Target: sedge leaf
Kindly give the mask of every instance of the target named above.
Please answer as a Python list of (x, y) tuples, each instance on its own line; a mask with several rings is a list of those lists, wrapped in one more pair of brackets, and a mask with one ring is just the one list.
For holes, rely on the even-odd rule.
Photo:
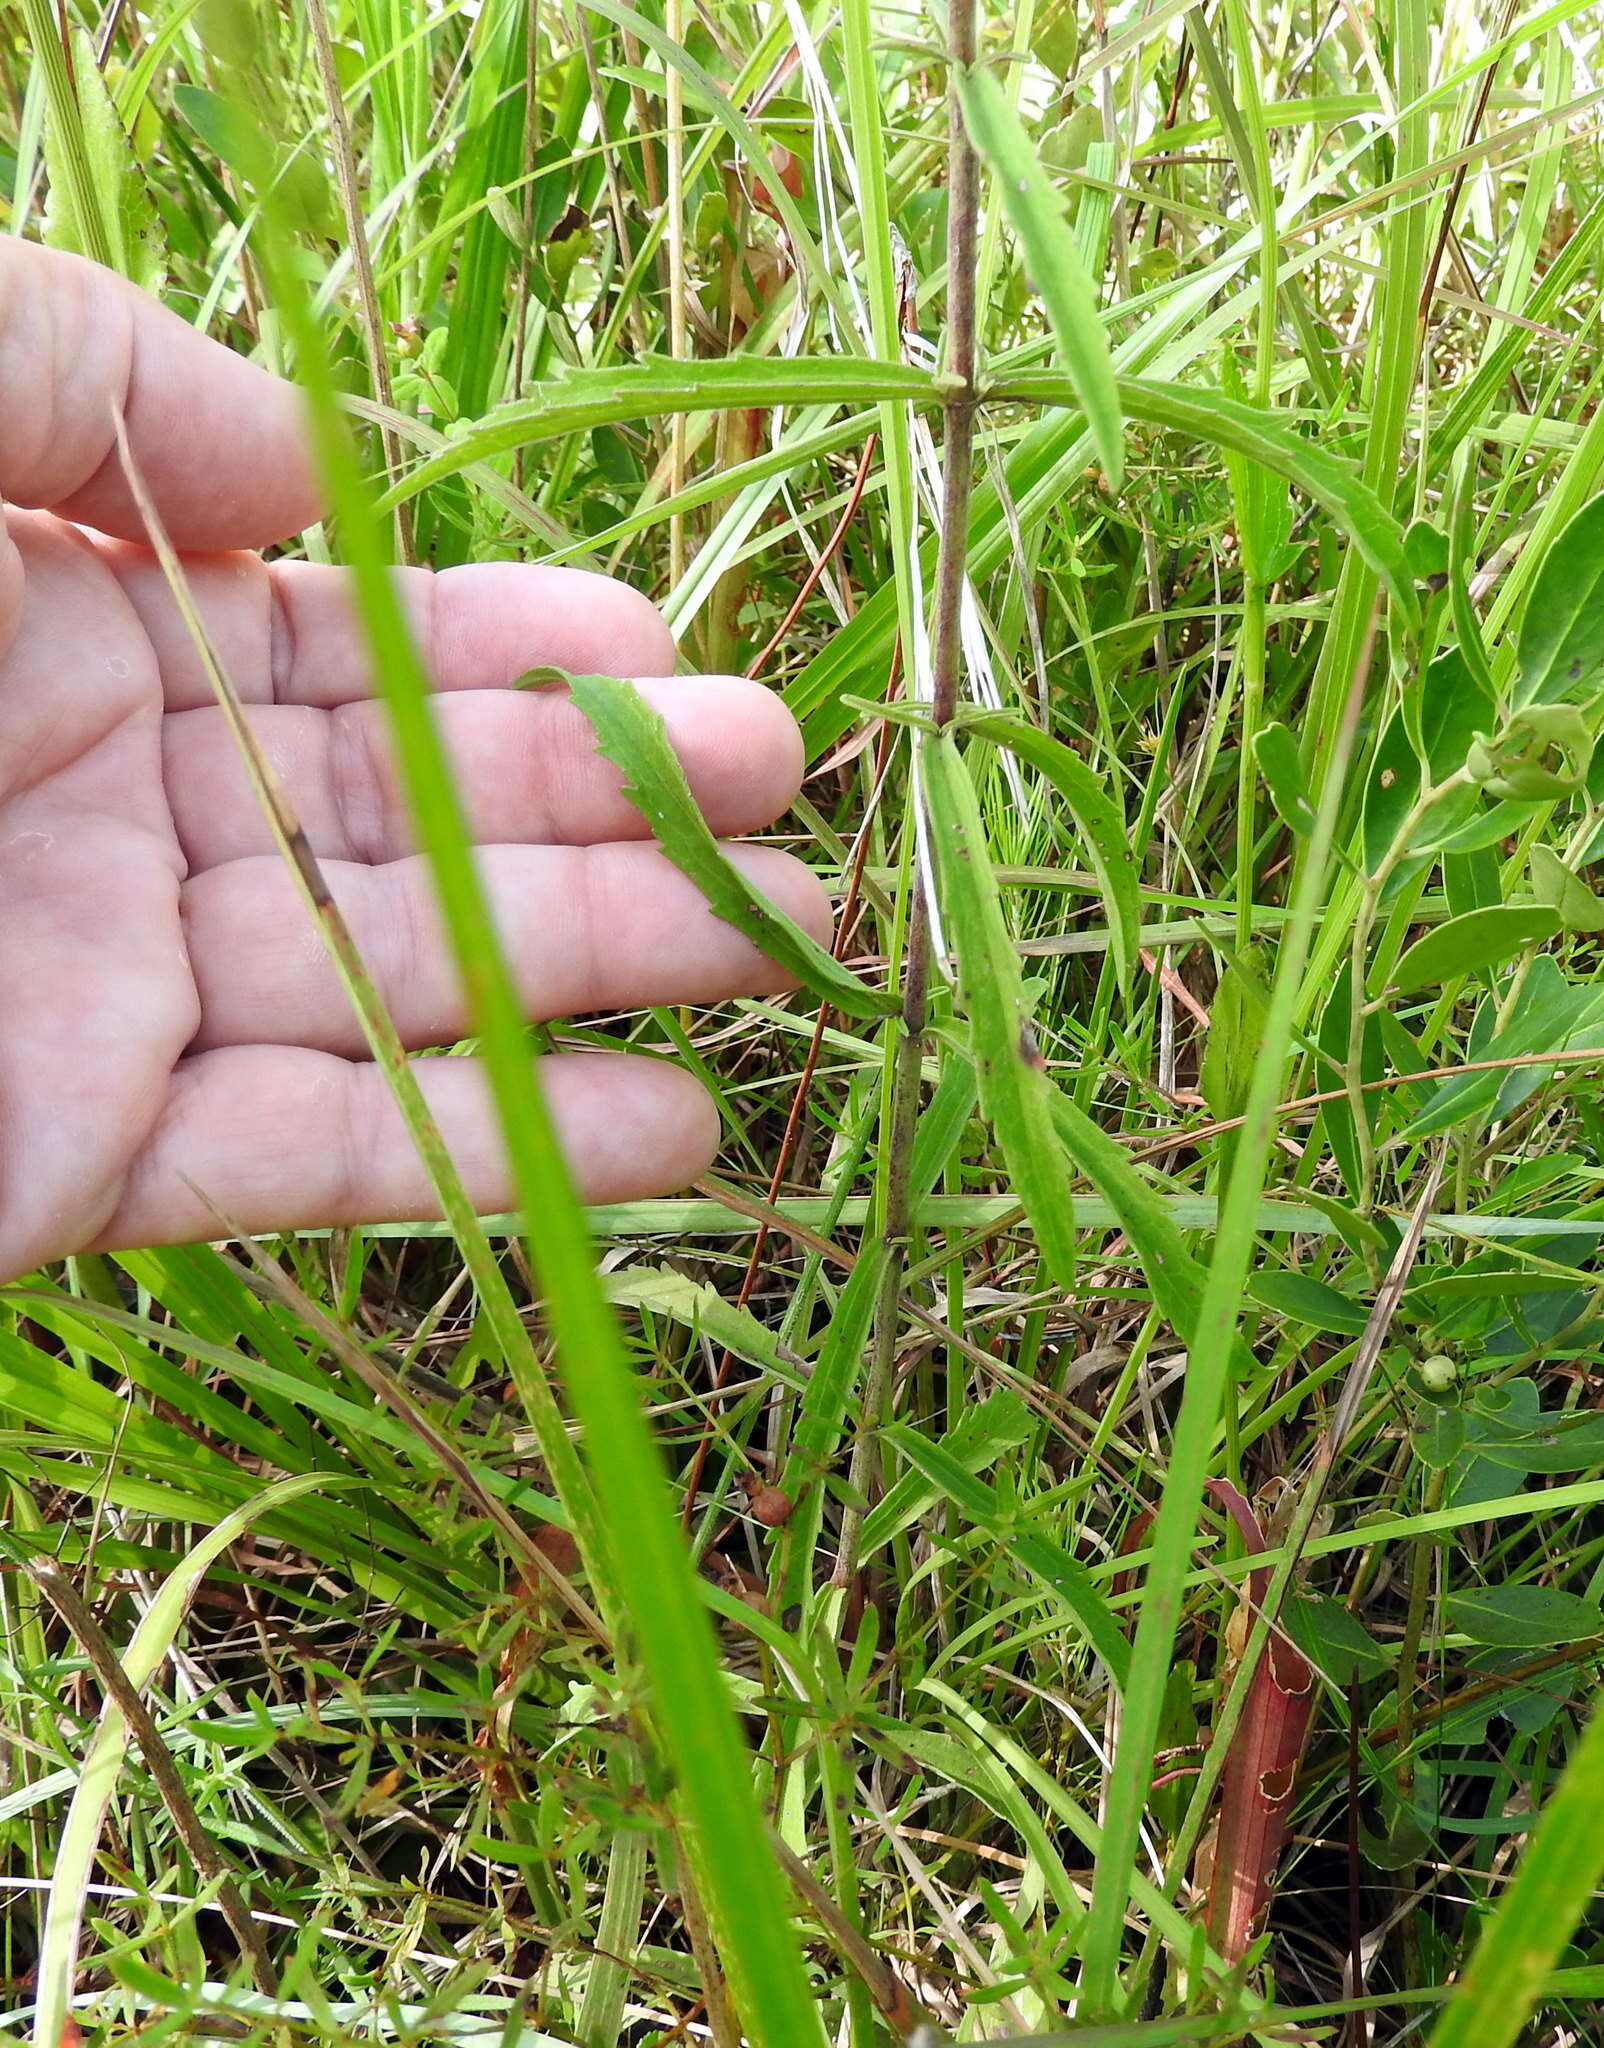
[(863, 984), (761, 894), (724, 855), (695, 802), (660, 717), (630, 684), (609, 677), (583, 676), (569, 679), (571, 698), (593, 726), (600, 750), (625, 776), (625, 793), (646, 819), (667, 857), (702, 891), (714, 913), (737, 928), (814, 993), (848, 1016), (867, 1020), (892, 1014), (900, 1007), (894, 997)]

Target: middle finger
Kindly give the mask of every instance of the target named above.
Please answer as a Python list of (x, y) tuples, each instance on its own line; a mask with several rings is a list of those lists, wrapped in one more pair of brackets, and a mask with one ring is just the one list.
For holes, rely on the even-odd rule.
[[(562, 689), (498, 690), (447, 693), (433, 700), (438, 726), (476, 841), (503, 844), (585, 845), (649, 837), (645, 821), (623, 793), (620, 773), (598, 753), (591, 725)], [(375, 864), (398, 860), (415, 850), (382, 705), (366, 699), (331, 709), (289, 705), (249, 706), (248, 721), (319, 858)], [(804, 764), (800, 737), (787, 709), (764, 686), (732, 676), (645, 680), (635, 686), (661, 716), (697, 801), (716, 834), (735, 836), (767, 826), (789, 806), (799, 788)], [(172, 814), (191, 874), (274, 850), (221, 710), (208, 707), (169, 713), (164, 720), (164, 772)]]

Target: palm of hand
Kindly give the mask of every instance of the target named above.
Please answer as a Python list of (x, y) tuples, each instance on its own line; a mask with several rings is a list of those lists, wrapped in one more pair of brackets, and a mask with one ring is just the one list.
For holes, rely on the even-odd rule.
[[(212, 1202), (253, 1230), (432, 1214), (427, 1185), (256, 805), (156, 564), (124, 535), (137, 531), (95, 396), (124, 395), (133, 442), (176, 538), (192, 549), (260, 540), (303, 524), (311, 509), (283, 391), (97, 272), (16, 245), (0, 285), (20, 280), (0, 319), (0, 395), (43, 366), (54, 378), (38, 443), (5, 451), (6, 495), (57, 509), (10, 515), (0, 579), (0, 1277), (72, 1250), (215, 1235)], [(781, 986), (780, 976), (650, 846), (579, 716), (560, 694), (512, 692), (505, 684), (534, 664), (661, 677), (673, 650), (649, 605), (603, 578), (503, 565), (403, 578), (416, 633), (440, 688), (439, 720), (481, 848), (481, 864), (531, 1015), (714, 999)], [(449, 1042), (466, 1024), (421, 861), (411, 855), (382, 727), (338, 572), (204, 551), (187, 568), (198, 602), (405, 1040), (418, 1049)], [(690, 1077), (655, 1060), (564, 1055), (543, 1062), (551, 1104), (585, 1195), (615, 1200), (683, 1185), (708, 1159), (718, 1136), (711, 1106)], [(794, 727), (766, 692), (724, 678), (648, 683), (714, 829), (737, 833), (769, 822), (790, 799), (801, 767)], [(424, 1060), (419, 1075), (471, 1195), (487, 1209), (509, 1198), (494, 1122), (474, 1062)], [(95, 296), (99, 336), (123, 323), (121, 376), (79, 363), (65, 389), (59, 362), (73, 294)], [(812, 877), (779, 853), (747, 848), (763, 888), (818, 932), (829, 917)], [(212, 387), (220, 417), (252, 400), (230, 480), (207, 444)]]

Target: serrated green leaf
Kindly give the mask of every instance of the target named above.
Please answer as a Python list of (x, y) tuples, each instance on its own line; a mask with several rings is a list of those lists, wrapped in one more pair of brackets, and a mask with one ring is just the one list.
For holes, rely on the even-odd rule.
[(964, 731), (1006, 747), (1040, 773), (1064, 801), (1078, 825), (1098, 885), (1110, 931), (1110, 950), (1123, 996), (1130, 1000), (1139, 953), (1141, 917), (1138, 868), (1121, 812), (1101, 779), (1065, 744), (1013, 712), (965, 711), (961, 717)]
[(1124, 477), (1123, 415), (1107, 337), (1076, 238), (1031, 141), (995, 77), (985, 69), (957, 73), (956, 82), (966, 124), (977, 149), (992, 170), (1006, 213), (1018, 236), (1027, 269), (1042, 298), (1062, 362), (1083, 409), (1091, 437), (1111, 489), (1117, 490)]
[[(1353, 466), (1255, 408), (1199, 386), (1121, 375), (1116, 380), (1124, 416), (1199, 439), (1248, 457), (1280, 475), (1325, 508), (1383, 582), (1396, 613), (1409, 627), (1419, 624), (1419, 603), (1415, 582), (1403, 545), (1403, 529)], [(1028, 372), (1011, 375), (999, 385), (1011, 395), (1051, 404), (1078, 400), (1053, 373)]]
[[(702, 891), (714, 913), (740, 930), (809, 989), (847, 1015), (865, 1020), (895, 1014), (899, 1007), (895, 998), (858, 980), (769, 901), (723, 854), (692, 796), (660, 716), (630, 684), (609, 677), (585, 676), (568, 679), (572, 700), (592, 725), (600, 751), (625, 775), (625, 793), (647, 821), (667, 857)], [(543, 683), (551, 671), (534, 672)]]
[(379, 510), (388, 511), (471, 466), (514, 451), (619, 422), (691, 413), (819, 404), (859, 407), (874, 400), (895, 399), (934, 405), (944, 393), (941, 380), (918, 366), (856, 358), (734, 356), (686, 363), (651, 356), (620, 368), (576, 370), (537, 386), (526, 397), (494, 407), (480, 419), (453, 433), (447, 445), (401, 477), (378, 501)]
[(164, 240), (149, 189), (95, 59), (94, 46), (82, 27), (73, 23), (65, 51), (59, 26), (51, 22), (45, 32), (52, 47), (39, 51), (46, 86), (45, 159), (50, 175), (50, 203), (44, 238), (52, 246), (82, 255), (116, 270), (146, 290), (159, 290), (165, 274)]

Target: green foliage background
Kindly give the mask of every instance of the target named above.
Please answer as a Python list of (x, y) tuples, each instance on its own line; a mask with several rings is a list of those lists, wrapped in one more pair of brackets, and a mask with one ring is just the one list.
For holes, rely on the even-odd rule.
[[(1596, 9), (1391, 0), (1370, 8), (1019, 5), (980, 16), (978, 61), (951, 93), (946, 14), (875, 6), (290, 0), (99, 7), (31, 1), (0, 20), (3, 223), (117, 266), (209, 332), (312, 387), (336, 516), (297, 547), (352, 566), (536, 1233), (509, 1219), (75, 1261), (0, 1294), (0, 1873), (10, 2028), (56, 2046), (70, 1992), (86, 2032), (586, 2043), (1063, 2039), (1125, 2044), (1316, 2038), (1482, 2048), (1591, 2039), (1604, 1977), (1600, 1731), (1583, 1734), (1604, 1628), (1604, 1427), (1598, 1419), (1604, 1007), (1591, 870), (1604, 826), (1604, 486)], [(796, 997), (556, 1026), (563, 1045), (633, 1042), (690, 1062), (726, 1117), (718, 1180), (679, 1199), (594, 1214), (599, 1273), (551, 1148), (383, 563), (573, 562), (626, 576), (663, 605), (690, 669), (761, 672), (802, 720), (814, 772), (775, 840), (812, 860), (843, 908), (836, 962), (789, 935)], [(1272, 1633), (1312, 1660), (1315, 1705), (1266, 1929), (1243, 1960), (1225, 1955), (1200, 1847)], [(581, 692), (670, 850), (717, 900), (725, 887), (651, 722), (595, 680)], [(182, 1796), (155, 1773), (36, 1566), (57, 1559), (143, 1689)], [(985, 161), (974, 227), (975, 393), (950, 362), (949, 166), (972, 145)], [(930, 729), (941, 539), (964, 673), (959, 717)], [(978, 396), (973, 508), (943, 536), (942, 444)], [(935, 910), (928, 1028), (906, 1049), (898, 1020), (922, 905)], [(1265, 1534), (1252, 1603), (1230, 1488), (1254, 1503)], [(351, 964), (375, 1048), (388, 1028)]]

